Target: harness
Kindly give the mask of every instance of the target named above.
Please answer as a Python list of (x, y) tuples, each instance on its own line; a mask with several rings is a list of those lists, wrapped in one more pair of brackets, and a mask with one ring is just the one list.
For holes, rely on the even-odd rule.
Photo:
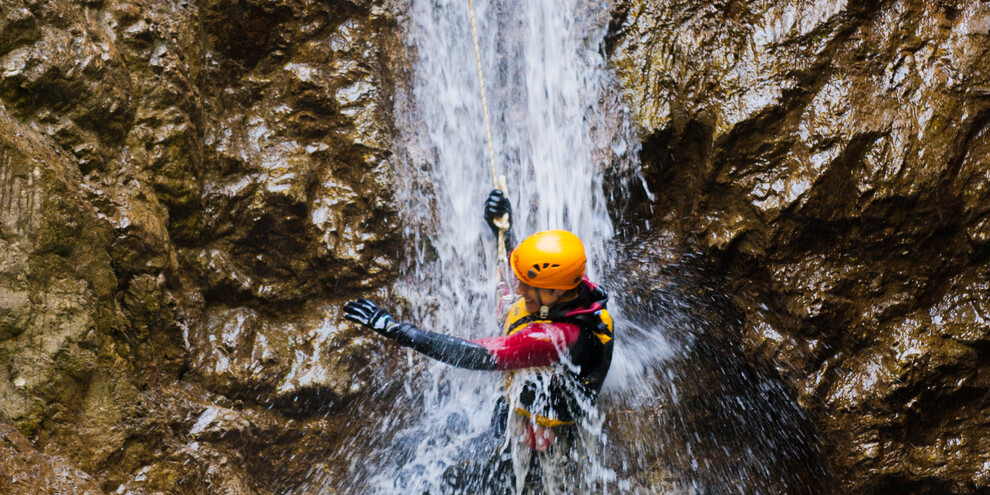
[(605, 307), (608, 297), (604, 290), (585, 279), (577, 298), (555, 306), (545, 318), (528, 312), (522, 299), (518, 300), (509, 310), (504, 327), (504, 335), (508, 336), (520, 331), (532, 324), (574, 324), (580, 329), (579, 338), (569, 346), (570, 360), (577, 368), (577, 372), (569, 368), (563, 368), (562, 372), (566, 377), (559, 376), (559, 368), (549, 375), (550, 383), (542, 383), (545, 378), (531, 372), (517, 371), (506, 372), (505, 389), (509, 392), (517, 375), (525, 381), (517, 398), (507, 397), (515, 412), (538, 425), (550, 428), (573, 424), (580, 413), (579, 400), (595, 401), (609, 369), (613, 345), (613, 323)]

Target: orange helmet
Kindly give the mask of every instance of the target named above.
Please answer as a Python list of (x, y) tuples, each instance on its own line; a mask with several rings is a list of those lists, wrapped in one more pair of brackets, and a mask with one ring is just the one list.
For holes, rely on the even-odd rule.
[(517, 278), (525, 284), (539, 288), (568, 290), (577, 286), (585, 273), (586, 257), (582, 242), (575, 234), (562, 230), (550, 230), (534, 234), (522, 241), (513, 251), (510, 258), (510, 263)]

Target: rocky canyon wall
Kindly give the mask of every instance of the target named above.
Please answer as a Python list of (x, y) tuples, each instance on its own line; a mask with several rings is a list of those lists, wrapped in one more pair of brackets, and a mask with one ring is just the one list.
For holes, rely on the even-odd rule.
[[(681, 252), (698, 252), (711, 263), (742, 318), (741, 344), (752, 359), (771, 362), (795, 388), (794, 395), (815, 420), (837, 493), (923, 494), (990, 493), (990, 370), (990, 249), (990, 130), (990, 5), (979, 1), (714, 1), (618, 1), (607, 49), (643, 136), (644, 172), (656, 202), (634, 197), (626, 214), (631, 225), (648, 225), (676, 239)], [(646, 227), (630, 235), (639, 242), (670, 243)]]
[(0, 3), (0, 428), (0, 484), (16, 493), (264, 493), (287, 491), (314, 470), (340, 471), (329, 454), (361, 416), (343, 412), (354, 395), (374, 386), (384, 369), (366, 366), (375, 341), (336, 327), (338, 306), (346, 296), (380, 289), (396, 275), (395, 216), (389, 201), (393, 61), (399, 41), (395, 15), (380, 3), (356, 1), (126, 1), (11, 0)]

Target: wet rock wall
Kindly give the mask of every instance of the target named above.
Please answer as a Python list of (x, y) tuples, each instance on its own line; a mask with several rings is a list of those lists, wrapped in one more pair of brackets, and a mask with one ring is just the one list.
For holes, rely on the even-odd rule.
[(682, 252), (699, 252), (714, 265), (718, 280), (740, 314), (739, 344), (753, 362), (770, 362), (794, 389), (792, 393), (813, 420), (823, 443), (829, 471), (838, 493), (987, 493), (990, 489), (988, 348), (990, 185), (988, 126), (990, 119), (990, 6), (980, 1), (887, 1), (851, 2), (825, 0), (769, 2), (619, 1), (606, 47), (642, 134), (644, 171), (655, 202), (640, 193), (628, 203), (627, 237), (660, 245), (676, 238)]
[(313, 470), (335, 470), (330, 452), (359, 420), (340, 414), (353, 396), (376, 384), (384, 370), (366, 367), (375, 340), (337, 327), (339, 302), (355, 293), (376, 291), (394, 277), (397, 248), (390, 197), (391, 93), (397, 30), (391, 6), (362, 1), (62, 1), (10, 0), (0, 4), (0, 399), (0, 482), (20, 493), (274, 493), (294, 488)]

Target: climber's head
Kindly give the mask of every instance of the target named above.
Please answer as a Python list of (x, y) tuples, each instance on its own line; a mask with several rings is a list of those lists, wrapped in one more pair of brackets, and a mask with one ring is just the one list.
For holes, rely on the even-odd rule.
[(560, 230), (551, 230), (535, 234), (522, 241), (511, 254), (510, 261), (514, 273), (519, 282), (516, 292), (524, 297), (527, 309), (531, 313), (535, 313), (543, 306), (551, 306), (562, 299), (566, 293), (579, 285), (585, 273), (586, 257), (583, 245), (579, 238), (571, 232)]

